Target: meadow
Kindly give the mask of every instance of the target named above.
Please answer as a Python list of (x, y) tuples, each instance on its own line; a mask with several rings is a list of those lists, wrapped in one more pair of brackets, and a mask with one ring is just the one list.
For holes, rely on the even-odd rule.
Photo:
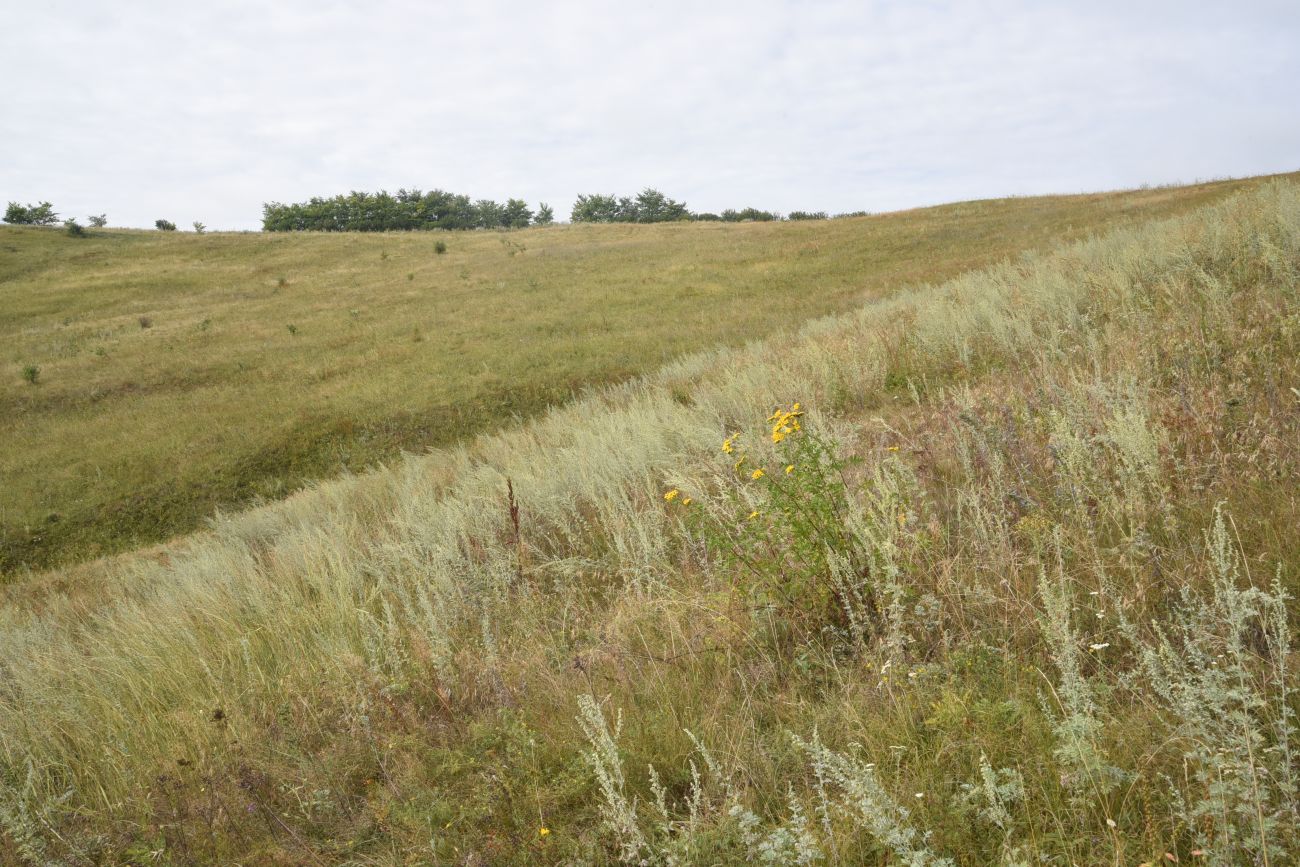
[(527, 419), (601, 385), (629, 380), (694, 351), (763, 339), (907, 287), (931, 283), (1120, 225), (1176, 214), (1258, 184), (1249, 180), (1103, 194), (980, 201), (857, 219), (795, 223), (564, 226), (509, 232), (271, 235), (93, 230), (89, 238), (70, 238), (57, 229), (0, 227), (0, 573), (12, 575), (125, 551), (199, 529), (216, 512), (281, 498), (309, 482), (361, 470)]
[(760, 342), (692, 354), (519, 423), (376, 471), (313, 485), (277, 503), (213, 520), (210, 530), (168, 546), (6, 584), (0, 617), (0, 855), (6, 863), (305, 864), (1286, 864), (1300, 859), (1300, 772), (1295, 625), (1300, 549), (1300, 188), (1277, 179), (1178, 217), (1143, 222), (936, 284), (895, 290)]
[(1300, 187), (1280, 178), (1182, 215), (1128, 226), (931, 285), (898, 290), (758, 342), (697, 352), (524, 421), (378, 470), (315, 484), (277, 503), (213, 519), (210, 530), (157, 548), (8, 583), (0, 610), (0, 860), (5, 863), (256, 864), (1290, 864), (1300, 859), (1300, 660), (1292, 631), (1300, 606)]

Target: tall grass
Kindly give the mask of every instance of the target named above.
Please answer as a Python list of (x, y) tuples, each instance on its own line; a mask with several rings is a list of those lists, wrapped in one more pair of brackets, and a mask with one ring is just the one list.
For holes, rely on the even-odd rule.
[(586, 389), (642, 375), (683, 354), (793, 328), (812, 317), (844, 311), (909, 284), (938, 282), (993, 262), (1139, 219), (1179, 213), (1263, 182), (1248, 179), (1165, 189), (969, 202), (860, 219), (815, 223), (577, 226), (462, 234), (445, 256), (428, 233), (191, 234), (113, 230), (77, 240), (35, 227), (0, 227), (0, 415), (0, 574), (46, 569), (150, 544), (201, 528), (212, 513), (283, 497), (310, 481), (356, 472), (532, 417)]
[[(122, 857), (200, 861), (520, 863), (579, 861), (665, 863), (1287, 863), (1297, 858), (1295, 606), (1300, 425), (1300, 193), (1280, 182), (1179, 219), (1138, 226), (818, 320), (780, 341), (696, 355), (512, 429), (216, 521), (212, 532), (167, 549), (8, 588), (0, 641), (0, 819), (10, 860), (78, 863)], [(799, 401), (801, 428), (776, 442), (766, 417)]]

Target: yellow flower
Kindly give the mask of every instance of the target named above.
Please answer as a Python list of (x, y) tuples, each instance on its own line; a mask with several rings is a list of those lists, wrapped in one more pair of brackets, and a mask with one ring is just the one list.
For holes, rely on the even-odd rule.
[(673, 489), (668, 491), (664, 495), (664, 501), (671, 501), (676, 498), (679, 494), (679, 489)]
[(765, 474), (765, 471), (760, 468), (754, 470), (751, 475), (751, 478), (755, 480), (762, 478)]
[(907, 513), (904, 511), (900, 511), (898, 515), (898, 523), (901, 528), (905, 526), (907, 521)]
[(742, 456), (734, 465), (734, 470), (738, 472), (740, 468), (746, 461), (746, 457)]
[(790, 464), (785, 467), (785, 474), (790, 475), (794, 470), (794, 465)]
[(550, 829), (542, 826), (539, 830), (539, 837), (546, 837), (551, 833)]
[(799, 404), (795, 403), (790, 411), (783, 411), (779, 409), (767, 419), (772, 425), (772, 439), (774, 443), (779, 443), (790, 434), (801, 430), (801, 425), (798, 419), (804, 414), (799, 411)]
[(749, 520), (752, 520), (756, 518), (760, 515), (760, 511), (754, 510), (756, 511), (752, 511), (748, 517)]
[(689, 505), (694, 501), (689, 497), (685, 497), (682, 501), (682, 506), (687, 506)]
[(722, 446), (722, 452), (729, 454), (733, 452), (733, 447), (731, 439), (725, 439)]
[(899, 451), (899, 447), (897, 446), (890, 446), (887, 450), (891, 452), (897, 452)]

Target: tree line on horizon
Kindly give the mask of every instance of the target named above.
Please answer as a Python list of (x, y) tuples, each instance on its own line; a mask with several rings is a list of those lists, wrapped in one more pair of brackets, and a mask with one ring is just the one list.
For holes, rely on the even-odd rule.
[[(511, 198), (504, 203), (436, 190), (428, 191), (399, 189), (395, 194), (382, 190), (377, 193), (353, 192), (328, 198), (314, 197), (303, 203), (268, 202), (263, 205), (263, 230), (270, 232), (297, 231), (382, 231), (511, 229), (554, 224), (554, 209), (542, 202), (535, 213), (524, 200)], [(686, 205), (648, 186), (635, 196), (580, 194), (570, 212), (571, 223), (652, 223), (686, 221), (713, 221), (728, 222), (831, 219), (825, 211), (794, 211), (784, 216), (776, 212), (753, 208), (727, 209), (719, 213), (691, 211)], [(834, 215), (838, 217), (865, 216), (868, 212), (858, 211)]]
[[(535, 211), (522, 199), (509, 198), (504, 203), (436, 190), (428, 191), (400, 189), (394, 194), (382, 190), (377, 193), (352, 192), (327, 198), (315, 197), (300, 203), (266, 202), (263, 206), (263, 232), (307, 231), (359, 232), (432, 230), (511, 229), (554, 224), (554, 209), (542, 202)], [(793, 211), (786, 215), (752, 207), (724, 210), (719, 213), (691, 211), (686, 204), (673, 199), (649, 186), (634, 196), (580, 194), (570, 212), (571, 223), (617, 223), (793, 221), (867, 216), (866, 210), (830, 215), (823, 211)], [(24, 205), (9, 201), (3, 220), (9, 224), (45, 226), (54, 225), (59, 219), (50, 202)], [(74, 218), (62, 221), (70, 234), (83, 235), (84, 231)], [(170, 220), (156, 220), (155, 229), (173, 232), (177, 227)], [(103, 214), (89, 217), (90, 227), (103, 228), (108, 221)], [(206, 225), (194, 222), (196, 233), (206, 232)]]
[(266, 202), (263, 207), (263, 231), (403, 231), (440, 229), (453, 230), (522, 228), (532, 225), (547, 225), (554, 221), (553, 209), (543, 202), (535, 212), (524, 200), (512, 198), (503, 203), (488, 199), (471, 200), (469, 196), (438, 190), (428, 191), (400, 189), (394, 194), (382, 190), (377, 193), (353, 192), (328, 198), (314, 197), (303, 203)]

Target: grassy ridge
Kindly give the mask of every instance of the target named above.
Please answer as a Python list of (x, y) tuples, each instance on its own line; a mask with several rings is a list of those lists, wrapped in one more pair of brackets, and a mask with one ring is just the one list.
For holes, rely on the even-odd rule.
[[(433, 235), (203, 235), (107, 231), (79, 240), (52, 230), (0, 228), (0, 508), (0, 571), (47, 566), (154, 542), (198, 527), (214, 510), (284, 495), (304, 483), (464, 438), (569, 399), (586, 387), (626, 379), (705, 345), (736, 345), (908, 285), (942, 281), (964, 271), (1131, 220), (1174, 214), (1256, 183), (1235, 182), (1097, 195), (973, 202), (863, 219), (810, 223), (732, 225), (588, 226), (448, 235), (449, 253), (435, 256)], [(26, 384), (21, 373), (29, 364), (40, 367), (37, 385)]]
[[(6, 588), (0, 623), (0, 827), (6, 860), (319, 863), (1285, 864), (1300, 856), (1299, 678), (1292, 635), (1300, 574), (1300, 190), (1281, 182), (1178, 219), (1143, 226), (928, 288), (902, 292), (765, 343), (691, 357), (515, 428), (216, 522), (214, 530), (156, 556), (102, 563), (90, 581), (69, 572)], [(797, 402), (799, 429), (774, 442), (770, 411)]]

